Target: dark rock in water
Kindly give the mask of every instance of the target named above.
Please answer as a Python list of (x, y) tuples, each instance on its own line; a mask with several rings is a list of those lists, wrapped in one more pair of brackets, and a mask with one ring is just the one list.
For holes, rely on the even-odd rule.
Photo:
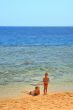
[(33, 63), (31, 62), (27, 61), (22, 64), (28, 65)]
[(24, 61), (26, 62), (20, 62), (15, 65), (16, 66), (25, 65), (29, 65), (33, 63), (29, 61)]

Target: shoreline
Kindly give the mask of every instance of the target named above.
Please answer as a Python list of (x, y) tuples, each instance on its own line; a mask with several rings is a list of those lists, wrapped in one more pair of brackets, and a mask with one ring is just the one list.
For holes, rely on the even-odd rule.
[(39, 110), (37, 109), (42, 110), (73, 110), (73, 91), (71, 92), (59, 92), (49, 93), (46, 95), (41, 94), (38, 96), (32, 96), (25, 93), (24, 93), (20, 96), (16, 98), (12, 98), (0, 99), (0, 109), (3, 110)]
[[(35, 86), (29, 85), (26, 83), (27, 84), (23, 83), (22, 83), (18, 82), (20, 83), (16, 83), (12, 84), (14, 83), (4, 86), (0, 86), (0, 99), (8, 98), (12, 98), (15, 97), (13, 98), (17, 97), (16, 98), (22, 95), (23, 91), (28, 91), (28, 92), (35, 89), (34, 88)], [(58, 84), (52, 85), (54, 84), (50, 83), (48, 89), (48, 93), (53, 93), (66, 92), (72, 92), (73, 91), (72, 87), (73, 83), (70, 87), (70, 85), (56, 85)], [(40, 86), (41, 94), (43, 94), (43, 86), (42, 85)]]

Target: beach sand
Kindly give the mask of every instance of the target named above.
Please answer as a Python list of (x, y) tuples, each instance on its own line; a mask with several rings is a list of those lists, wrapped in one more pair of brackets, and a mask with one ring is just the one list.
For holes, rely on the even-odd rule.
[(23, 93), (20, 97), (14, 98), (0, 99), (0, 110), (73, 110), (73, 92), (63, 92), (61, 93), (49, 93), (46, 95), (40, 94), (42, 95), (36, 96), (31, 96), (27, 94)]

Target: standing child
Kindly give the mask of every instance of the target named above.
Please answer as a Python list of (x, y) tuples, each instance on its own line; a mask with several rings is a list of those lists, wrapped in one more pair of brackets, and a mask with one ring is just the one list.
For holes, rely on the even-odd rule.
[(48, 73), (46, 71), (45, 76), (43, 79), (44, 90), (44, 94), (47, 94), (48, 85), (49, 81)]

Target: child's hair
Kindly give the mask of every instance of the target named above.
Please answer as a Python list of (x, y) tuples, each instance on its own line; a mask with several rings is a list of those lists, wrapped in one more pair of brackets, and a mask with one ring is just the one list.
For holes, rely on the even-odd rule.
[(46, 71), (45, 76), (48, 76), (48, 73)]
[(35, 89), (38, 89), (40, 87), (36, 86)]

